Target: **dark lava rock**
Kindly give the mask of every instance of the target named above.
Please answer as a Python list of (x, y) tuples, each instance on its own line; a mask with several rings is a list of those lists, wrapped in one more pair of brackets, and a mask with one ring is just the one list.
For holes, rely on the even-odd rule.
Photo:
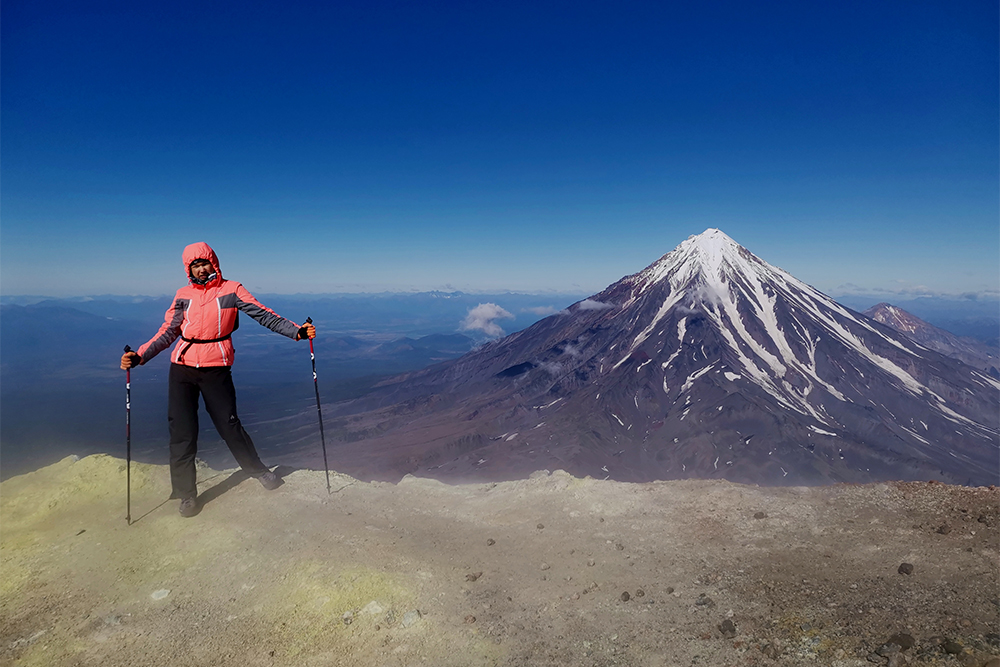
[(624, 602), (625, 602), (629, 601), (631, 596), (630, 596), (629, 592), (626, 591), (621, 594), (620, 599)]
[(754, 514), (754, 519), (763, 519), (767, 517), (766, 513), (762, 511), (759, 511)]
[(542, 523), (538, 523), (536, 527), (538, 530), (544, 529), (544, 525)]
[(946, 535), (950, 533), (952, 529), (948, 524), (944, 524), (938, 528), (936, 532), (939, 534)]
[(900, 564), (898, 569), (898, 573), (903, 574), (910, 575), (913, 573), (914, 567), (912, 564), (903, 562), (905, 563)]
[(736, 627), (731, 619), (725, 619), (719, 626), (720, 631), (725, 638), (730, 638), (735, 637), (736, 633)]
[(695, 605), (702, 606), (714, 606), (714, 601), (710, 598), (704, 594), (701, 594), (695, 602)]
[(466, 580), (470, 582), (475, 582), (478, 578), (482, 576), (483, 572), (477, 572), (475, 573), (470, 573), (466, 575)]
[(490, 538), (486, 541), (487, 546), (492, 546), (496, 543), (494, 539)]
[(942, 649), (949, 654), (956, 655), (961, 653), (963, 649), (962, 645), (952, 640), (945, 640), (941, 645)]

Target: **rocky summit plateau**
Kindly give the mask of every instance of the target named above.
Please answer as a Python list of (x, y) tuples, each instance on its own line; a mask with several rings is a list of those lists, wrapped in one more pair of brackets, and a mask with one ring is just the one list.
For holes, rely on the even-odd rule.
[(362, 667), (660, 667), (664, 665), (739, 667), (996, 667), (1000, 662), (1000, 610), (997, 601), (999, 491), (926, 482), (810, 487), (756, 487), (712, 479), (635, 484), (573, 477), (560, 470), (510, 482), (459, 485), (407, 476), (397, 484), (367, 483), (334, 472), (328, 495), (323, 471), (278, 469), (285, 483), (272, 493), (234, 471), (200, 470), (202, 512), (190, 520), (177, 515), (166, 467), (132, 463), (132, 525), (125, 522), (126, 461), (98, 455), (56, 464), (0, 483), (0, 665), (200, 667), (210, 665), (327, 667), (334, 664)]
[(689, 238), (648, 267), (523, 330), (487, 344), (459, 358), (387, 380), (368, 396), (329, 408), (332, 455), (344, 471), (363, 479), (399, 480), (405, 473), (448, 480), (492, 481), (522, 478), (539, 469), (563, 469), (576, 476), (631, 481), (701, 478), (771, 485), (807, 485), (899, 479), (982, 485), (1000, 482), (1000, 381), (978, 369), (923, 346), (897, 330), (850, 309), (758, 257), (715, 228)]

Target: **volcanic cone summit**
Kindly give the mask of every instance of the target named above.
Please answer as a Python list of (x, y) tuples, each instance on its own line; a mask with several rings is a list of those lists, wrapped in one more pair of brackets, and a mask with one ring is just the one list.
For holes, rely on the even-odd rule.
[(688, 477), (719, 477), (751, 483), (810, 483), (888, 479), (942, 479), (964, 483), (996, 483), (1000, 382), (977, 370), (922, 347), (900, 333), (846, 307), (748, 251), (718, 229), (690, 237), (648, 267), (553, 316), (452, 361), (388, 381), (376, 394), (344, 408), (341, 413), (371, 411), (344, 424), (354, 439), (363, 428), (365, 468), (353, 472), (371, 475), (388, 464), (400, 471), (444, 477), (513, 478), (541, 468), (562, 468), (574, 474), (634, 481)]

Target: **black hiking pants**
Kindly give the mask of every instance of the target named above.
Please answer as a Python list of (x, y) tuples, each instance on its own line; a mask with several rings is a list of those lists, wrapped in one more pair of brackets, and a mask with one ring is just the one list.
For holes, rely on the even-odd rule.
[(193, 498), (197, 496), (195, 460), (199, 428), (198, 411), (198, 397), (202, 396), (207, 410), (216, 428), (242, 469), (251, 476), (258, 477), (268, 471), (260, 459), (251, 438), (239, 421), (236, 405), (236, 394), (230, 366), (197, 368), (172, 363), (169, 372), (168, 418), (170, 437), (170, 467), (172, 487), (172, 498)]

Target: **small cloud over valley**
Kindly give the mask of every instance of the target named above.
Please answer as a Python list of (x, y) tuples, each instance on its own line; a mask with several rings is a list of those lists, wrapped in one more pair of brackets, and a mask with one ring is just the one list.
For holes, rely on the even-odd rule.
[(482, 303), (470, 310), (460, 326), (460, 331), (479, 331), (490, 337), (498, 337), (504, 335), (503, 329), (497, 324), (495, 320), (508, 319), (513, 319), (514, 315), (496, 304), (492, 303)]

